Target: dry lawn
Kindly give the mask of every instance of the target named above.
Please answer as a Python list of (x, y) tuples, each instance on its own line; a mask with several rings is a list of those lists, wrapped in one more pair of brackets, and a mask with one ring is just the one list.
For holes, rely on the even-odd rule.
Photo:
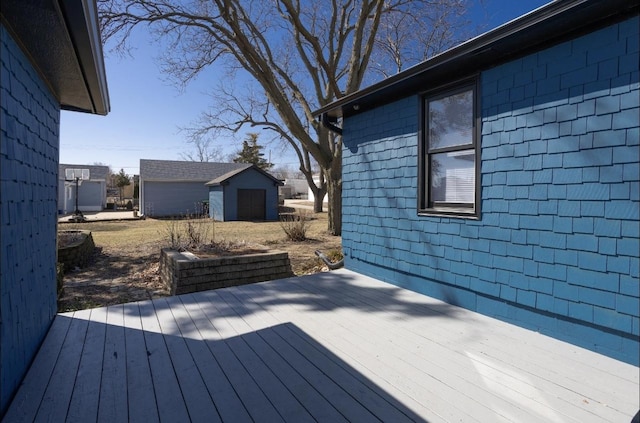
[[(103, 222), (90, 222), (78, 224), (60, 224), (59, 229), (85, 229), (91, 231), (96, 247), (95, 253), (90, 263), (82, 269), (76, 269), (66, 273), (64, 279), (64, 291), (59, 300), (59, 308), (61, 312), (148, 299), (168, 295), (167, 289), (159, 283), (158, 264), (160, 249), (169, 245), (168, 235), (176, 221), (155, 219)], [(293, 271), (297, 276), (325, 270), (322, 262), (315, 256), (314, 251), (319, 250), (328, 253), (341, 249), (341, 238), (327, 234), (327, 213), (311, 214), (306, 233), (308, 240), (297, 242), (288, 241), (280, 222), (213, 222), (207, 219), (193, 222), (206, 225), (207, 239), (220, 243), (253, 243), (288, 252)]]

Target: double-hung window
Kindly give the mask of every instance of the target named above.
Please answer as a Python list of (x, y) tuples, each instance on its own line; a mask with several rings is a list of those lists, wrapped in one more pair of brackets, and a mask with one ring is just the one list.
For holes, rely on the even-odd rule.
[(450, 215), (475, 218), (479, 217), (480, 186), (479, 181), (479, 131), (476, 81), (466, 81), (460, 84), (423, 96), (423, 116), (420, 155), (419, 214), (429, 214)]

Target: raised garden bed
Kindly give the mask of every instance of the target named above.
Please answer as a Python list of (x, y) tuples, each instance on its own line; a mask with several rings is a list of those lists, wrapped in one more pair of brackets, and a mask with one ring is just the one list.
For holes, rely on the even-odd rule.
[(230, 255), (218, 257), (199, 257), (193, 254), (180, 252), (170, 249), (162, 249), (160, 261), (160, 279), (169, 289), (172, 295), (222, 288), (289, 277), (293, 276), (287, 252), (276, 251), (254, 252), (247, 254)]

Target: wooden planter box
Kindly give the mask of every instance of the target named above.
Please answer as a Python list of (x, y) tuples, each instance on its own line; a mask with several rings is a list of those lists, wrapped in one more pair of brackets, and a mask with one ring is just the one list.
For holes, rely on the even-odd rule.
[(160, 276), (163, 283), (170, 289), (171, 295), (175, 295), (206, 290), (222, 288), (264, 281), (284, 278), (293, 276), (287, 252), (277, 251), (211, 258), (199, 258), (189, 253), (183, 253), (169, 249), (162, 249), (160, 261)]

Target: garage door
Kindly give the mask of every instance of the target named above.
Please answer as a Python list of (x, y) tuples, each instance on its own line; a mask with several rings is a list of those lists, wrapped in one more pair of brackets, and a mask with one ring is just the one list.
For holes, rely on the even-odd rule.
[(237, 206), (238, 220), (265, 220), (266, 214), (266, 190), (256, 189), (238, 189), (237, 194), (238, 202)]

